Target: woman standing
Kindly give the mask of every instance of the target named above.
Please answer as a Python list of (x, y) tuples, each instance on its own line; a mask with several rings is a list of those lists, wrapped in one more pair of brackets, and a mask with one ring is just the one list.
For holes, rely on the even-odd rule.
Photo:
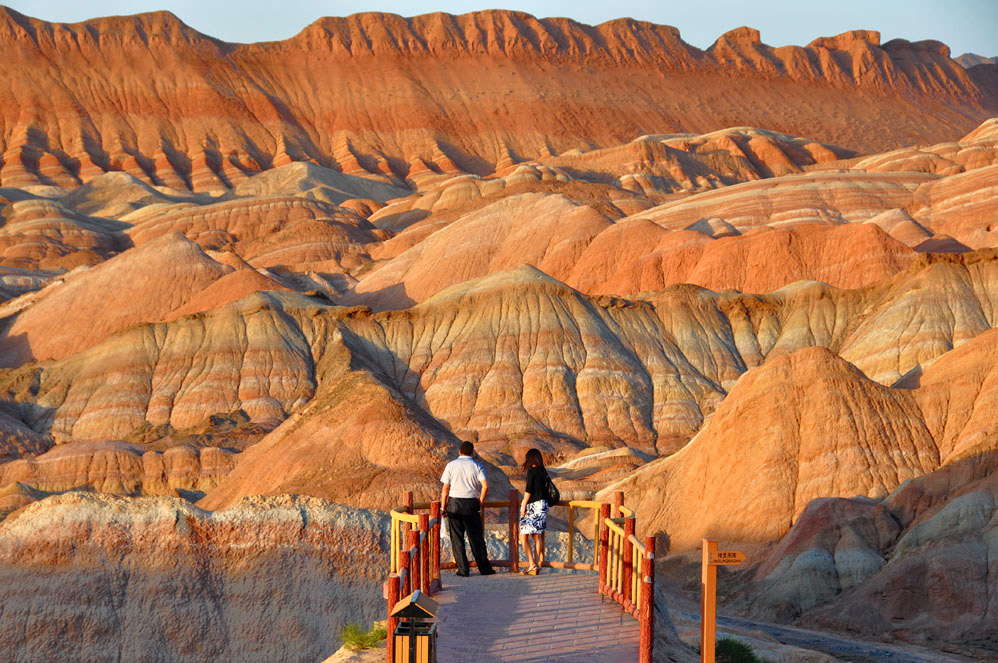
[[(546, 518), (549, 506), (546, 500), (546, 486), (548, 477), (540, 451), (533, 447), (526, 453), (523, 468), (526, 472), (526, 481), (524, 498), (521, 504), (519, 521), (520, 543), (527, 557), (528, 567), (523, 573), (527, 575), (537, 575), (543, 563), (544, 556), (543, 543), (543, 534), (546, 530)], [(530, 537), (532, 545), (528, 545), (528, 537)]]

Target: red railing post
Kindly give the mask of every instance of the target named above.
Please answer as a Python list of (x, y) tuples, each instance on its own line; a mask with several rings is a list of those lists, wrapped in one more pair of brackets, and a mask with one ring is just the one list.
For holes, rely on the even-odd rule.
[(412, 577), (410, 588), (410, 592), (414, 591), (421, 588), (421, 583), (420, 579), (421, 573), (421, 568), (419, 542), (419, 532), (414, 530), (409, 533), (409, 547), (411, 551), (410, 564), (410, 570)]
[(439, 501), (433, 501), (430, 506), (430, 518), (435, 521), (430, 534), (431, 539), (430, 543), (431, 565), (431, 592), (437, 592), (440, 588), (440, 538), (441, 516), (441, 505)]
[(624, 519), (624, 532), (623, 551), (622, 555), (623, 559), (623, 567), (621, 588), (622, 592), (622, 603), (627, 610), (629, 610), (633, 601), (632, 592), (633, 570), (633, 544), (629, 536), (634, 536), (635, 528), (635, 518), (632, 516)]
[(398, 619), (391, 616), (393, 610), (395, 605), (400, 599), (400, 586), (398, 574), (393, 573), (388, 576), (387, 587), (387, 618), (386, 622), (387, 636), (387, 663), (394, 663), (394, 637), (393, 635), (398, 623)]
[(429, 515), (424, 513), (419, 515), (419, 521), (418, 525), (419, 529), (418, 539), (419, 543), (419, 552), (421, 568), (420, 571), (420, 588), (423, 593), (429, 595), (430, 592), (429, 587), (430, 582), (429, 577), (429, 557), (428, 553), (429, 543)]
[(623, 505), (624, 496), (622, 491), (615, 491), (613, 494), (613, 501), (612, 518), (619, 518), (621, 515), (620, 507)]
[(606, 503), (600, 504), (599, 517), (599, 532), (598, 553), (599, 575), (599, 591), (602, 593), (607, 593), (608, 576), (608, 551), (609, 530), (606, 525), (605, 520), (610, 517), (610, 505)]
[(519, 530), (518, 521), (520, 500), (518, 490), (512, 488), (509, 492), (509, 503), (508, 522), (509, 530), (508, 534), (509, 538), (509, 557), (511, 573), (518, 573), (519, 569)]
[[(399, 544), (400, 548), (405, 547), (409, 540), (409, 533), (412, 529), (410, 523), (403, 521), (400, 528), (400, 540)], [(403, 494), (403, 499), (406, 509), (405, 513), (409, 514), (413, 513), (413, 491), (405, 491)]]
[(643, 557), (642, 566), (641, 598), (640, 639), (639, 663), (652, 663), (652, 659), (654, 636), (654, 605), (655, 557), (655, 536), (649, 536), (644, 539), (646, 553)]
[(410, 592), (411, 580), (412, 575), (410, 567), (410, 552), (407, 547), (399, 551), (399, 574), (402, 578), (400, 590), (401, 597), (409, 596)]

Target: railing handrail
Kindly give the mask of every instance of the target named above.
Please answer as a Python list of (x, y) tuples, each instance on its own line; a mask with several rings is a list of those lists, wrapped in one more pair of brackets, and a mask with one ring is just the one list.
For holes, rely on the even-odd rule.
[(622, 527), (624, 519), (622, 518), (606, 518), (605, 521), (606, 526), (612, 531), (620, 536), (625, 536), (625, 532), (623, 527)]
[[(645, 545), (634, 535), (628, 535), (628, 539), (632, 544), (636, 550), (640, 551), (641, 554), (644, 555), (648, 554)], [(651, 559), (655, 559), (652, 556)]]
[[(578, 508), (599, 508), (604, 502), (589, 500), (561, 500), (553, 506), (572, 506)], [(391, 508), (390, 513), (396, 517), (408, 519), (411, 515), (408, 511), (409, 507), (405, 505), (402, 505)], [(511, 500), (486, 500), (482, 506), (489, 508), (504, 507), (510, 506)], [(414, 502), (412, 506), (412, 510), (428, 510), (433, 502)], [(621, 507), (627, 510), (630, 515), (634, 512), (626, 507)]]

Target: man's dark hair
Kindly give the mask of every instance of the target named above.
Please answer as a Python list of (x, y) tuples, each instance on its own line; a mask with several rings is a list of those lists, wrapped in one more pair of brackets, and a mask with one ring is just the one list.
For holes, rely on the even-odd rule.
[(463, 441), (459, 448), (459, 454), (467, 456), (472, 456), (474, 453), (474, 446), (472, 442), (468, 441)]

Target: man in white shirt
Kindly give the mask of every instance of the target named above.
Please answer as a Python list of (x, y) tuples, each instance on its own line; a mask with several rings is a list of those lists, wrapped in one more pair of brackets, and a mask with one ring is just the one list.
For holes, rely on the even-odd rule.
[(481, 510), (481, 505), (485, 500), (488, 488), (488, 483), (482, 466), (473, 459), (474, 447), (471, 442), (465, 441), (460, 445), (458, 458), (448, 463), (441, 477), (442, 488), (440, 501), (445, 507), (448, 523), (448, 529), (458, 575), (465, 577), (469, 576), (469, 565), (465, 548), (464, 538), (466, 531), (473, 555), (481, 575), (491, 575), (495, 573), (487, 557)]

